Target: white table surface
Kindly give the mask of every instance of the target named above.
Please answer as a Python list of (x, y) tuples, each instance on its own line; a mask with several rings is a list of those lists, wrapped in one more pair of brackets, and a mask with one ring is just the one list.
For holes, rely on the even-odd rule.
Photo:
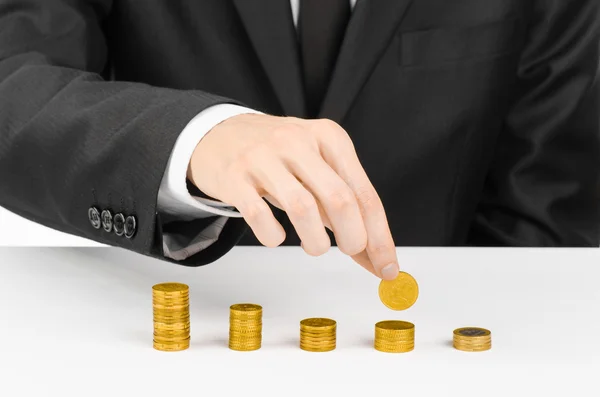
[[(181, 267), (114, 248), (0, 248), (0, 396), (163, 396), (168, 395), (223, 396), (241, 393), (248, 395), (316, 395), (343, 396), (354, 390), (362, 395), (391, 394), (398, 396), (543, 396), (559, 394), (566, 396), (599, 396), (600, 380), (600, 249), (398, 249), (403, 269), (414, 275), (420, 286), (420, 296), (415, 306), (403, 312), (392, 312), (379, 301), (377, 290), (379, 281), (334, 249), (320, 258), (310, 258), (297, 248), (238, 247), (218, 261), (202, 268)], [(151, 285), (169, 280), (190, 284), (192, 340), (189, 351), (164, 353), (152, 349)], [(233, 352), (226, 347), (229, 305), (240, 302), (253, 302), (264, 306), (263, 348), (253, 352)], [(407, 320), (416, 324), (416, 346), (413, 352), (402, 354), (381, 353), (371, 348), (375, 322), (387, 319)], [(309, 353), (298, 349), (299, 321), (305, 317), (330, 317), (338, 321), (337, 350), (326, 353)], [(452, 330), (464, 326), (480, 326), (492, 330), (493, 349), (482, 353), (459, 352), (451, 347)]]

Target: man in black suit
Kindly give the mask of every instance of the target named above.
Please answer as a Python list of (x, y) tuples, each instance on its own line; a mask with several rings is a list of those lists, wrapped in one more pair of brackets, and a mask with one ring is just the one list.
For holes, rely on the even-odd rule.
[(57, 230), (187, 266), (200, 266), (216, 260), (237, 244), (301, 245), (309, 255), (320, 255), (334, 244), (373, 274), (389, 280), (399, 271), (394, 245), (445, 246), (598, 246), (599, 237), (598, 185), (600, 168), (598, 64), (599, 54), (599, 6), (597, 0), (111, 0), (0, 0), (0, 205), (24, 217)]

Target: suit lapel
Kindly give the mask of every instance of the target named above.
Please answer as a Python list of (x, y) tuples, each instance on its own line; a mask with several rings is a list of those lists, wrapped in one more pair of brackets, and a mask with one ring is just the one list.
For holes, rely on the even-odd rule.
[(289, 0), (233, 0), (256, 52), (287, 116), (305, 117), (306, 113), (301, 70), (296, 33), (292, 17)]
[(329, 118), (336, 121), (341, 122), (364, 83), (371, 73), (376, 63), (388, 46), (393, 34), (406, 12), (412, 0), (358, 0), (348, 27), (330, 84), (321, 109), (319, 117)]

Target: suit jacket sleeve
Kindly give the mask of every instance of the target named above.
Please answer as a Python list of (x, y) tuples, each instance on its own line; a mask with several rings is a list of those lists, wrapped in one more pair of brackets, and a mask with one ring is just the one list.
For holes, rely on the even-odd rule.
[[(107, 65), (107, 50), (102, 25), (111, 8), (111, 0), (5, 0), (0, 3), (0, 205), (21, 216), (57, 230), (165, 260), (162, 239), (163, 233), (195, 233), (213, 223), (215, 218), (197, 219), (178, 230), (178, 223), (169, 224), (163, 221), (157, 207), (157, 197), (164, 171), (176, 139), (190, 120), (204, 109), (220, 103), (242, 104), (230, 99), (199, 91), (186, 91), (154, 87), (142, 83), (110, 82), (102, 78)], [(138, 232), (130, 239), (93, 228), (87, 216), (90, 206), (136, 216)], [(212, 262), (227, 252), (239, 239), (246, 226), (242, 219), (230, 219), (220, 235), (218, 242), (198, 254), (176, 263), (195, 266)]]
[(530, 2), (534, 21), (529, 27), (528, 40), (522, 53), (518, 74), (519, 93), (505, 122), (505, 128), (497, 143), (497, 150), (470, 237), (471, 244), (493, 246), (598, 246), (600, 221), (599, 176), (600, 169), (599, 88), (597, 75), (599, 58), (599, 4), (597, 0), (557, 1)]

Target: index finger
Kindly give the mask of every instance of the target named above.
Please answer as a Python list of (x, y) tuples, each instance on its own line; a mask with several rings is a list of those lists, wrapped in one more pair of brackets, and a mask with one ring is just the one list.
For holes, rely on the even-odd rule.
[(355, 194), (363, 219), (367, 234), (367, 246), (366, 251), (377, 275), (384, 279), (389, 280), (395, 279), (399, 271), (396, 249), (382, 202), (360, 162), (349, 137), (345, 139), (340, 137), (336, 138), (321, 140), (321, 152), (325, 161), (330, 165), (347, 184)]

